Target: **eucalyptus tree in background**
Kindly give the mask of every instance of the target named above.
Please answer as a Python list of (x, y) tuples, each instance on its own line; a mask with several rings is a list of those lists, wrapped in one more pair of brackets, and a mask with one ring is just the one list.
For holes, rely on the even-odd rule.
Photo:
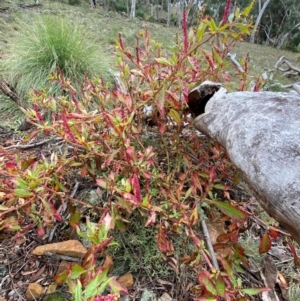
[(260, 23), (264, 13), (267, 7), (271, 0), (267, 0), (262, 4), (262, 0), (259, 0), (259, 12), (255, 22), (254, 30), (253, 30), (251, 35), (250, 38), (250, 42), (253, 43), (254, 43), (258, 27)]
[[(256, 36), (254, 41), (260, 43), (264, 43), (267, 45), (271, 45), (277, 48), (281, 48), (288, 45), (290, 49), (295, 49), (300, 42), (300, 0), (269, 0), (268, 6), (266, 7), (262, 17), (256, 30)], [(266, 2), (260, 6), (260, 2), (253, 8), (258, 10), (257, 14), (258, 16), (263, 9), (263, 7)], [(253, 13), (255, 14), (255, 9)], [(256, 20), (259, 18), (257, 16)], [(253, 38), (251, 41), (253, 42)]]
[(131, 7), (130, 14), (130, 18), (133, 19), (135, 18), (136, 8), (136, 0), (131, 0)]

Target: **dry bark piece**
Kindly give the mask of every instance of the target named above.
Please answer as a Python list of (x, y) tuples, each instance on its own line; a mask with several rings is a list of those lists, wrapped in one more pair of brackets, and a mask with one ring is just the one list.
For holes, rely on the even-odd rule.
[(57, 243), (42, 245), (37, 247), (33, 250), (33, 254), (36, 255), (44, 255), (48, 253), (53, 253), (61, 255), (64, 255), (72, 257), (81, 258), (86, 254), (87, 250), (79, 241), (75, 240), (70, 240), (66, 241)]
[(221, 144), (227, 151), (233, 164), (242, 172), (246, 181), (262, 207), (288, 230), (299, 244), (300, 242), (300, 136), (300, 96), (294, 93), (272, 92), (237, 92), (225, 94), (226, 89), (221, 88), (210, 98), (205, 107), (205, 113), (197, 117), (194, 122), (194, 126), (200, 131)]
[(158, 300), (159, 301), (173, 301), (173, 300), (169, 294), (165, 292)]

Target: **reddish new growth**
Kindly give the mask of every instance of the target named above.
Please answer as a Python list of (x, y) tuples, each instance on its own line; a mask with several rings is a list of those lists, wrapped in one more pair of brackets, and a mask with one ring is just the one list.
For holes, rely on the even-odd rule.
[(119, 294), (109, 294), (105, 296), (97, 296), (95, 299), (95, 301), (115, 301), (119, 300), (120, 296)]
[(222, 27), (227, 21), (229, 16), (231, 4), (231, 0), (227, 0), (224, 13), (221, 24)]
[(184, 54), (187, 54), (189, 45), (188, 38), (188, 32), (187, 21), (187, 17), (186, 10), (183, 11), (182, 22), (183, 36), (184, 40), (183, 42), (184, 50)]

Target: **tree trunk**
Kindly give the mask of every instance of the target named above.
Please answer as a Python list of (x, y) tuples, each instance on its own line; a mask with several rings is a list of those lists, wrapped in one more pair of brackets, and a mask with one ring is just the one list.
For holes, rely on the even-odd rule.
[(167, 26), (170, 26), (171, 16), (171, 5), (170, 0), (167, 0)]
[(276, 48), (280, 49), (284, 43), (286, 39), (290, 36), (291, 32), (297, 28), (300, 27), (300, 23), (299, 23), (295, 25), (291, 30), (286, 33), (277, 41), (277, 45)]
[(183, 7), (182, 7), (183, 5), (181, 1), (180, 0), (177, 7), (178, 21), (178, 27), (181, 27), (182, 17)]
[(250, 42), (253, 43), (254, 43), (256, 34), (258, 33), (256, 32), (259, 25), (262, 17), (264, 13), (264, 12), (268, 5), (271, 0), (266, 0), (266, 1), (263, 5), (263, 6), (259, 12), (258, 16), (256, 20), (254, 28), (250, 37)]
[(136, 0), (131, 0), (131, 7), (130, 18), (133, 19), (135, 18), (136, 6)]
[[(300, 95), (292, 93), (274, 92), (236, 92), (226, 94), (226, 90), (218, 85), (218, 90), (210, 99), (201, 92), (201, 87), (205, 87), (204, 83), (199, 87), (191, 91), (189, 95), (189, 104), (195, 105), (199, 101), (204, 106), (206, 101), (205, 113), (197, 117), (194, 122), (194, 126), (200, 131), (218, 142), (226, 149), (232, 162), (242, 173), (246, 181), (262, 207), (291, 233), (295, 240), (300, 243), (300, 132)], [(209, 84), (217, 84), (209, 82)]]

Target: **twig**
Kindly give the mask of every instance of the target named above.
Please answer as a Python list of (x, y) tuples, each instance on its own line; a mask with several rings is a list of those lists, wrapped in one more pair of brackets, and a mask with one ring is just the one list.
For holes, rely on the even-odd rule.
[(227, 55), (233, 63), (241, 73), (244, 73), (244, 71), (242, 67), (239, 62), (234, 58), (236, 58), (236, 54), (234, 53), (235, 54), (228, 53)]
[[(19, 149), (26, 149), (33, 148), (39, 146), (40, 146), (51, 141), (55, 139), (53, 136), (52, 138), (43, 140), (35, 143), (24, 145), (12, 145), (4, 148), (5, 150), (14, 149), (14, 148)], [(60, 137), (59, 139), (61, 139)]]
[(76, 182), (72, 191), (70, 195), (73, 199), (78, 189), (80, 183), (77, 181)]
[(82, 259), (71, 257), (72, 256), (61, 255), (54, 253), (50, 252), (46, 252), (48, 253), (44, 254), (51, 257), (54, 256), (61, 260), (76, 262), (80, 262), (81, 260)]
[(215, 254), (211, 241), (210, 237), (205, 220), (202, 220), (201, 223), (202, 228), (204, 237), (209, 253), (210, 253), (213, 266), (218, 270), (219, 270), (219, 267)]
[(249, 212), (247, 212), (250, 216), (251, 214), (250, 219), (251, 219), (255, 222), (256, 222), (262, 227), (268, 230), (271, 229), (280, 233), (286, 236), (291, 237), (291, 234), (282, 230), (278, 229), (277, 227), (269, 226), (262, 220), (256, 216), (255, 216)]

